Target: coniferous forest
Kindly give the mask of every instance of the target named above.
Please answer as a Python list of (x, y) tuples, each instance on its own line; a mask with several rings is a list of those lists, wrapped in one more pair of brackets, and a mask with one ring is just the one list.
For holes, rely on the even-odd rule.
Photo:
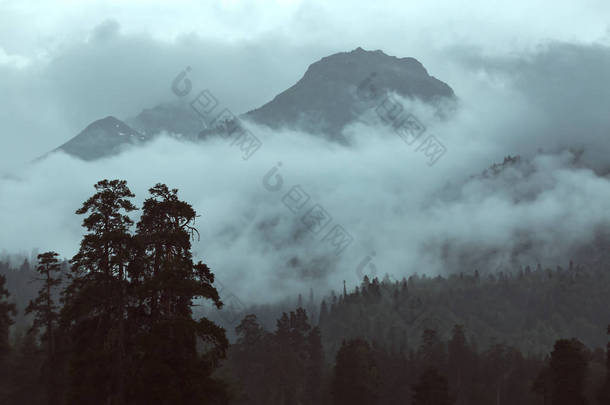
[(610, 405), (610, 1), (495, 0), (436, 1), (280, 0), (68, 1), (0, 0), (0, 405)]
[[(177, 190), (160, 183), (153, 186), (140, 209), (131, 201), (135, 197), (124, 180), (103, 180), (95, 184), (95, 192), (75, 213), (81, 217), (84, 234), (77, 254), (66, 262), (54, 251), (38, 254), (36, 263), (25, 262), (15, 269), (7, 262), (0, 262), (0, 404), (262, 404), (268, 405), (329, 404), (403, 404), (426, 405), (461, 404), (610, 404), (610, 352), (607, 299), (610, 288), (610, 277), (602, 270), (571, 263), (564, 268), (520, 268), (511, 273), (481, 275), (480, 270), (435, 278), (414, 275), (399, 281), (364, 277), (360, 286), (314, 300), (314, 290), (306, 303), (301, 297), (290, 308), (249, 308), (230, 334), (236, 338), (229, 342), (227, 330), (195, 310), (195, 302), (206, 301), (219, 310), (223, 305), (215, 281), (214, 269), (192, 259), (191, 241), (199, 235), (194, 223), (197, 214), (189, 203), (180, 199)], [(282, 314), (269, 322), (273, 312)]]

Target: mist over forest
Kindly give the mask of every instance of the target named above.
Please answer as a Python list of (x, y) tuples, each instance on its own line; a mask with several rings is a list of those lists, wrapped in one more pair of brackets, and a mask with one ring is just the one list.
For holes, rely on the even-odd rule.
[(86, 2), (72, 6), (62, 3), (6, 2), (0, 3), (0, 146), (0, 404), (409, 404), (610, 404), (610, 248), (610, 24), (610, 5), (594, 0), (578, 3), (549, 1), (452, 4), (291, 1), (256, 2), (218, 1), (206, 4), (183, 0), (176, 2)]

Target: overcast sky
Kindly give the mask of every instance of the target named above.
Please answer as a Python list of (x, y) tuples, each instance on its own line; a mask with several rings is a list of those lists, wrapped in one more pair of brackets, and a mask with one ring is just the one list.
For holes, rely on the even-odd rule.
[[(610, 1), (473, 1), (463, 2), (245, 1), (62, 1), (0, 1), (0, 252), (56, 249), (66, 256), (73, 254), (81, 234), (80, 221), (72, 213), (92, 191), (92, 183), (104, 177), (126, 178), (141, 202), (147, 189), (159, 180), (181, 189), (182, 195), (201, 212), (202, 240), (194, 248), (246, 297), (254, 299), (256, 287), (271, 284), (279, 290), (307, 292), (302, 281), (340, 285), (341, 278), (357, 282), (354, 268), (375, 251), (375, 267), (398, 277), (418, 269), (435, 275), (450, 265), (459, 268), (460, 248), (497, 251), (500, 265), (523, 241), (519, 235), (535, 235), (535, 251), (523, 254), (523, 264), (568, 259), (574, 244), (591, 242), (599, 225), (610, 223), (610, 214), (602, 202), (610, 200), (610, 184), (598, 174), (607, 169), (610, 150)], [(169, 84), (185, 66), (191, 66), (194, 88), (210, 88), (222, 103), (237, 113), (258, 107), (299, 80), (310, 64), (332, 53), (351, 50), (359, 46), (401, 57), (416, 57), (432, 75), (452, 86), (460, 101), (460, 108), (450, 122), (426, 122), (448, 147), (447, 155), (432, 168), (393, 136), (369, 137), (371, 131), (382, 134), (388, 129), (355, 125), (348, 129), (356, 146), (346, 150), (305, 134), (256, 128), (266, 146), (251, 162), (243, 162), (225, 145), (212, 142), (195, 147), (164, 138), (139, 150), (90, 164), (60, 154), (32, 166), (27, 162), (64, 143), (94, 120), (111, 115), (124, 119), (174, 97)], [(281, 197), (262, 188), (262, 177), (280, 160), (287, 187), (299, 183), (356, 237), (351, 252), (330, 263), (332, 274), (311, 274), (312, 264), (285, 266), (294, 258), (314, 260), (324, 255), (313, 237), (297, 244), (284, 243), (299, 223), (279, 202)], [(496, 182), (466, 180), (508, 155), (519, 154), (532, 159), (532, 163), (510, 172)], [(571, 150), (584, 149), (585, 166), (574, 170)], [(403, 100), (422, 117), (432, 116), (426, 107)], [(279, 216), (284, 220), (270, 231), (260, 225)]]
[(202, 86), (210, 86), (233, 110), (241, 112), (259, 106), (298, 80), (309, 64), (328, 54), (357, 48), (380, 49), (391, 55), (416, 57), (434, 75), (449, 83), (459, 95), (463, 81), (454, 66), (460, 54), (476, 52), (488, 56), (513, 56), (553, 41), (583, 44), (609, 43), (610, 3), (604, 0), (570, 1), (476, 1), (460, 2), (386, 1), (381, 3), (366, 1), (171, 1), (122, 1), (0, 1), (0, 90), (4, 96), (0, 117), (3, 124), (1, 139), (9, 139), (0, 152), (0, 169), (37, 156), (75, 135), (93, 120), (109, 115), (125, 118), (170, 97), (167, 83), (186, 65), (191, 65)]

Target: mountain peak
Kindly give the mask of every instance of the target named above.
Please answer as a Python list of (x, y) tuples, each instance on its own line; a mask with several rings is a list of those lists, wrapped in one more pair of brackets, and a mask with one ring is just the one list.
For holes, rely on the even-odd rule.
[[(448, 85), (430, 75), (417, 59), (410, 57), (400, 58), (388, 55), (380, 50), (370, 51), (359, 47), (351, 51), (336, 53), (322, 58), (309, 66), (301, 79), (291, 87), (278, 95), (272, 101), (241, 116), (272, 128), (286, 127), (323, 135), (338, 141), (345, 141), (341, 133), (344, 126), (356, 120), (366, 108), (371, 108), (370, 102), (363, 102), (357, 91), (365, 80), (373, 78), (375, 87), (381, 94), (394, 92), (404, 97), (415, 98), (431, 104), (442, 98), (454, 99), (455, 95)], [(80, 133), (57, 149), (86, 160), (91, 160), (115, 154), (126, 146), (147, 141), (157, 134), (164, 131), (173, 134), (179, 134), (191, 140), (202, 136), (202, 126), (200, 118), (187, 103), (163, 103), (143, 111), (135, 117), (127, 120), (127, 124), (111, 115), (91, 123)], [(215, 134), (216, 128), (208, 128), (209, 134)]]
[(122, 126), (120, 125), (125, 125), (122, 121), (117, 118), (113, 116), (107, 116), (107, 117), (100, 119), (97, 120), (88, 125), (85, 129), (85, 130), (89, 130), (97, 128), (109, 128), (113, 127), (118, 128)]
[(127, 145), (141, 143), (148, 138), (134, 130), (122, 121), (112, 116), (107, 117), (94, 121), (76, 136), (56, 149), (85, 160), (92, 160), (112, 155), (118, 152)]
[(337, 73), (336, 78), (341, 78), (346, 79), (353, 78), (363, 80), (370, 74), (374, 72), (381, 74), (386, 74), (392, 71), (396, 74), (404, 73), (414, 76), (429, 77), (428, 73), (424, 67), (417, 59), (410, 57), (400, 58), (388, 55), (381, 50), (369, 51), (359, 47), (349, 52), (341, 52), (324, 57), (317, 62), (310, 65), (305, 75), (315, 73), (313, 72)]
[(384, 92), (395, 92), (405, 97), (417, 98), (425, 102), (432, 103), (441, 98), (455, 98), (454, 92), (447, 84), (431, 76), (420, 62), (413, 57), (399, 58), (387, 55), (382, 50), (368, 51), (360, 47), (348, 52), (342, 52), (327, 56), (310, 65), (302, 78), (292, 87), (281, 93), (268, 103), (247, 113), (246, 117), (254, 121), (274, 128), (291, 127), (315, 133), (320, 133), (337, 137), (345, 125), (356, 119), (359, 113), (356, 90), (367, 77), (375, 76), (375, 87)]

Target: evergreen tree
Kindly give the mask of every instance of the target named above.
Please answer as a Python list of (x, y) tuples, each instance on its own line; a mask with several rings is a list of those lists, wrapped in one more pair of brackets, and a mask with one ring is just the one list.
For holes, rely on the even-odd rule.
[(438, 336), (438, 334), (435, 330), (429, 329), (425, 329), (422, 334), (421, 343), (418, 352), (418, 358), (425, 367), (434, 367), (440, 369), (445, 369), (446, 365), (446, 355), (445, 346)]
[(550, 376), (552, 383), (552, 405), (586, 405), (587, 401), (583, 394), (587, 368), (588, 360), (584, 345), (579, 341), (575, 339), (561, 339), (555, 342), (554, 349), (551, 354), (550, 365)]
[(15, 371), (11, 363), (11, 358), (13, 354), (11, 346), (9, 342), (9, 337), (10, 327), (14, 322), (13, 318), (16, 314), (16, 308), (15, 304), (8, 301), (10, 296), (9, 292), (6, 288), (6, 276), (0, 273), (0, 403), (12, 403), (8, 400), (15, 388), (12, 380)]
[(6, 381), (8, 387), (0, 398), (0, 403), (8, 405), (20, 405), (24, 404), (33, 405), (42, 405), (49, 402), (46, 394), (44, 385), (40, 384), (40, 371), (44, 358), (41, 354), (41, 351), (36, 342), (36, 336), (32, 333), (26, 333), (15, 343), (15, 349), (12, 354), (11, 368), (0, 382)]
[(305, 404), (312, 405), (316, 405), (321, 403), (321, 394), (323, 378), (324, 364), (324, 355), (319, 327), (315, 327), (307, 334), (307, 346), (308, 362), (306, 368)]
[(248, 404), (259, 405), (265, 405), (269, 403), (269, 399), (273, 383), (269, 377), (271, 365), (269, 359), (271, 350), (268, 333), (264, 331), (255, 314), (248, 314), (235, 329), (237, 336), (237, 341), (231, 348), (229, 359), (233, 373), (240, 383), (243, 394), (243, 398)]
[(34, 317), (33, 324), (30, 332), (37, 333), (41, 328), (45, 328), (41, 340), (46, 346), (46, 357), (43, 368), (48, 402), (49, 405), (60, 404), (59, 382), (57, 381), (58, 371), (58, 359), (56, 355), (57, 333), (58, 307), (54, 301), (55, 288), (61, 284), (61, 277), (56, 277), (56, 274), (61, 272), (61, 267), (57, 257), (59, 253), (53, 252), (46, 252), (37, 256), (39, 261), (37, 270), (41, 277), (36, 279), (43, 283), (36, 299), (30, 302), (25, 311), (26, 314), (34, 313)]
[(88, 233), (83, 236), (79, 252), (71, 259), (72, 267), (71, 282), (65, 292), (62, 316), (71, 333), (73, 348), (71, 359), (71, 380), (68, 403), (84, 403), (93, 398), (120, 405), (125, 403), (125, 383), (127, 379), (126, 339), (128, 335), (125, 330), (127, 310), (126, 292), (128, 280), (126, 272), (131, 252), (131, 236), (128, 229), (134, 222), (126, 215), (137, 208), (128, 200), (134, 196), (123, 180), (102, 180), (93, 187), (98, 191), (75, 212), (80, 215), (89, 214), (82, 222)]
[(511, 353), (510, 348), (503, 344), (499, 343), (494, 343), (483, 353), (484, 365), (484, 372), (489, 384), (495, 388), (495, 394), (496, 402), (499, 402), (505, 392), (505, 382), (511, 370)]
[(255, 314), (250, 314), (245, 316), (243, 320), (240, 323), (235, 329), (237, 336), (237, 344), (243, 346), (247, 348), (252, 348), (259, 344), (264, 337), (265, 333), (263, 329), (260, 325), (257, 318)]
[(137, 257), (129, 268), (137, 303), (134, 321), (138, 328), (135, 352), (139, 354), (135, 360), (138, 368), (134, 373), (135, 382), (132, 387), (132, 397), (137, 399), (137, 403), (165, 403), (198, 404), (224, 400), (224, 387), (210, 376), (225, 354), (229, 344), (224, 329), (205, 318), (194, 320), (192, 312), (193, 300), (198, 299), (211, 300), (219, 309), (222, 305), (217, 289), (213, 286), (214, 276), (209, 267), (201, 262), (193, 263), (191, 248), (191, 237), (197, 232), (193, 225), (197, 214), (189, 203), (179, 200), (176, 189), (169, 189), (166, 185), (158, 184), (149, 190), (151, 195), (144, 203), (142, 215), (137, 225), (136, 245)]
[(325, 300), (322, 300), (320, 307), (319, 317), (318, 320), (318, 324), (321, 325), (327, 320), (329, 315), (328, 306)]
[(468, 383), (473, 377), (472, 368), (473, 357), (465, 335), (463, 325), (455, 325), (453, 329), (452, 337), (448, 343), (448, 368), (450, 371), (450, 381), (457, 391), (457, 394), (460, 395), (463, 389), (463, 385)]
[(311, 328), (306, 312), (303, 308), (297, 308), (296, 311), (291, 311), (290, 314), (283, 313), (281, 318), (277, 322), (277, 327), (273, 337), (274, 345), (276, 349), (274, 354), (275, 364), (273, 375), (278, 387), (277, 399), (281, 404), (286, 403), (297, 403), (304, 400), (306, 385), (307, 366), (309, 359), (307, 335)]
[(365, 341), (360, 339), (355, 339), (343, 343), (336, 356), (336, 361), (331, 391), (332, 389), (333, 404), (338, 405), (376, 405), (378, 397), (379, 371), (369, 344)]
[(6, 282), (6, 275), (0, 275), (0, 362), (10, 352), (9, 335), (9, 328), (14, 322), (13, 318), (17, 313), (15, 304), (8, 301), (10, 294), (5, 286)]

